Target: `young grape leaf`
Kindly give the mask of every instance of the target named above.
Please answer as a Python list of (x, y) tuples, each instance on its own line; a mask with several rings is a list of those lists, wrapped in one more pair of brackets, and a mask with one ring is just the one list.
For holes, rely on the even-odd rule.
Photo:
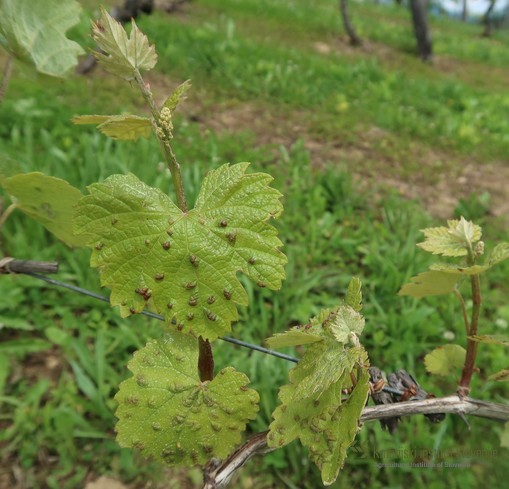
[(276, 217), (282, 210), (279, 192), (269, 186), (272, 177), (263, 173), (245, 174), (249, 163), (240, 163), (232, 166), (226, 165), (210, 172), (204, 180), (194, 209), (184, 213), (162, 192), (144, 184), (133, 175), (115, 175), (102, 182), (89, 187), (90, 194), (82, 199), (76, 207), (75, 228), (77, 234), (86, 233), (93, 237), (87, 242), (93, 249), (91, 265), (100, 269), (102, 284), (112, 288), (110, 300), (113, 307), (119, 305), (122, 316), (137, 313), (148, 307), (164, 315), (167, 321), (176, 320), (178, 329), (213, 340), (231, 330), (231, 322), (238, 319), (236, 304), (247, 305), (247, 295), (236, 275), (239, 270), (260, 286), (278, 290), (284, 277), (285, 256), (279, 249), (281, 243), (274, 228), (266, 222), (271, 217)]
[(259, 398), (257, 392), (245, 386), (249, 381), (248, 377), (231, 367), (224, 368), (212, 381), (201, 382), (197, 371), (198, 351), (195, 339), (188, 335), (178, 334), (167, 334), (162, 339), (149, 341), (146, 346), (136, 352), (127, 366), (134, 376), (120, 384), (119, 391), (115, 397), (119, 404), (116, 415), (119, 420), (116, 426), (117, 440), (121, 446), (139, 448), (143, 454), (176, 466), (203, 465), (213, 457), (221, 459), (226, 457), (240, 441), (241, 435), (248, 421), (256, 417)]
[(357, 277), (353, 277), (350, 282), (348, 286), (347, 293), (345, 299), (345, 304), (349, 306), (353, 309), (358, 312), (362, 309), (362, 299), (361, 282)]
[[(326, 331), (332, 333), (337, 342), (347, 344), (351, 339), (352, 332), (357, 336), (361, 335), (364, 325), (364, 318), (350, 306), (346, 305), (342, 305), (334, 309), (326, 309), (321, 311), (318, 317), (312, 318), (309, 324), (292, 328), (285, 332), (276, 334), (265, 341), (270, 348), (282, 348), (282, 347), (303, 345), (317, 342), (330, 337)], [(359, 301), (354, 303), (358, 305)]]
[(509, 448), (509, 422), (508, 422), (504, 424), (504, 429), (501, 435), (501, 447), (504, 447)]
[(443, 376), (447, 376), (455, 373), (457, 369), (463, 366), (465, 360), (466, 350), (462, 347), (451, 343), (450, 345), (440, 346), (425, 356), (424, 363), (425, 361), (426, 370), (431, 373)]
[(162, 106), (169, 109), (173, 113), (176, 108), (180, 102), (186, 98), (186, 93), (191, 87), (190, 79), (186, 81), (179, 85), (171, 95), (167, 99)]
[(397, 294), (399, 295), (406, 295), (418, 298), (429, 296), (446, 294), (452, 292), (461, 278), (456, 274), (433, 270), (418, 274), (417, 276), (411, 278), (412, 282), (404, 285)]
[(448, 227), (443, 227), (427, 228), (422, 230), (425, 236), (425, 241), (416, 245), (423, 249), (434, 254), (439, 254), (454, 257), (467, 255), (469, 247), (481, 238), (481, 228), (470, 221), (466, 221), (462, 216), (459, 220), (448, 220)]
[(495, 246), (495, 247), (490, 254), (487, 260), (487, 266), (491, 267), (509, 258), (509, 242), (502, 242)]
[(88, 238), (84, 236), (74, 236), (72, 228), (72, 221), (73, 207), (83, 195), (78, 189), (61, 179), (45, 175), (39, 172), (31, 172), (6, 178), (2, 181), (2, 185), (7, 193), (11, 196), (18, 209), (39, 222), (57, 237), (69, 246), (84, 246)]
[(308, 448), (311, 458), (321, 470), (323, 483), (327, 486), (334, 482), (345, 461), (348, 447), (352, 444), (359, 429), (359, 421), (369, 393), (369, 375), (367, 369), (367, 356), (364, 350), (359, 349), (358, 365), (355, 370), (357, 374), (357, 383), (346, 400), (342, 397), (342, 389), (352, 386), (349, 371), (324, 391), (307, 398), (295, 400), (295, 391), (304, 373), (299, 371), (300, 364), (290, 372), (290, 384), (282, 387), (279, 394), (282, 405), (276, 408), (273, 414), (274, 421), (270, 426), (267, 441), (269, 447), (281, 447), (288, 444), (297, 438)]
[(132, 20), (132, 27), (129, 39), (122, 25), (117, 21), (111, 17), (105, 9), (101, 6), (101, 19), (96, 23), (92, 23), (93, 32), (92, 37), (96, 41), (98, 48), (106, 53), (94, 52), (94, 55), (107, 71), (124, 79), (130, 81), (134, 79), (136, 70), (151, 70), (157, 64), (157, 56), (154, 45), (150, 45), (147, 37), (138, 28), (134, 20)]
[(502, 381), (506, 382), (509, 381), (509, 369), (504, 369), (488, 377), (489, 380), (498, 381)]
[(271, 348), (276, 349), (291, 346), (295, 346), (308, 344), (320, 341), (322, 341), (322, 336), (308, 332), (303, 326), (299, 326), (282, 333), (278, 333), (266, 340), (267, 345)]
[(75, 42), (68, 39), (65, 35), (66, 31), (78, 23), (81, 8), (78, 2), (71, 0), (47, 0), (43, 1), (23, 0), (0, 0), (0, 33), (6, 40), (6, 48), (12, 55), (21, 60), (33, 64), (39, 72), (53, 76), (65, 76), (77, 63), (77, 57), (85, 51)]
[[(282, 447), (297, 438), (310, 450), (310, 456), (322, 471), (322, 479), (326, 485), (331, 484), (336, 478), (345, 460), (347, 448), (351, 445), (359, 429), (358, 421), (366, 402), (369, 390), (368, 358), (366, 352), (356, 338), (363, 331), (356, 315), (363, 317), (346, 304), (334, 309), (323, 310), (296, 334), (287, 331), (287, 338), (304, 343), (306, 334), (314, 340), (296, 367), (290, 371), (290, 383), (280, 389), (279, 397), (282, 404), (273, 413), (274, 422), (270, 425), (267, 441), (270, 447)], [(345, 315), (349, 318), (345, 324), (350, 330), (346, 340), (342, 337), (338, 340), (336, 326), (344, 321)], [(278, 344), (286, 339), (285, 334), (273, 336), (272, 341)], [(343, 389), (354, 388), (347, 399), (343, 399)], [(354, 335), (353, 346), (347, 347), (346, 342), (351, 340)], [(351, 383), (356, 379), (355, 386)]]
[(437, 263), (430, 266), (430, 270), (443, 272), (452, 274), (463, 275), (469, 275), (467, 276), (476, 275), (483, 273), (491, 267), (485, 265), (461, 266), (445, 263)]
[(361, 336), (365, 323), (365, 321), (362, 315), (349, 306), (343, 305), (338, 308), (337, 310), (324, 325), (324, 327), (328, 328), (338, 342), (346, 344), (350, 340), (352, 332), (357, 336)]
[(73, 123), (78, 125), (83, 124), (94, 124), (104, 134), (114, 139), (123, 140), (135, 140), (141, 137), (148, 138), (152, 132), (153, 126), (150, 118), (127, 114), (122, 115), (114, 115), (110, 116), (98, 115), (91, 115), (75, 116), (72, 120)]
[(477, 335), (473, 336), (469, 336), (468, 338), (474, 341), (490, 344), (497, 344), (505, 346), (509, 346), (509, 337), (505, 335)]

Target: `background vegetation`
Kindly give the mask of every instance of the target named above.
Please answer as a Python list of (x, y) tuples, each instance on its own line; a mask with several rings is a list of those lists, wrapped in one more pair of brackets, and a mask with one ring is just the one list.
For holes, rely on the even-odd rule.
[[(352, 274), (360, 277), (364, 284), (367, 347), (372, 363), (388, 371), (406, 367), (426, 389), (438, 395), (453, 392), (456, 379), (427, 378), (422, 357), (439, 343), (464, 340), (462, 321), (452, 297), (419, 301), (395, 296), (399, 288), (411, 276), (424, 269), (429, 258), (414, 245), (422, 239), (419, 229), (461, 214), (483, 225), (488, 248), (493, 240), (508, 239), (509, 151), (509, 31), (496, 31), (492, 39), (480, 38), (480, 28), (439, 17), (430, 19), (437, 57), (432, 65), (422, 64), (414, 55), (414, 40), (406, 8), (353, 3), (350, 10), (360, 36), (367, 40), (361, 49), (350, 48), (343, 36), (337, 3), (330, 0), (195, 0), (176, 14), (157, 13), (139, 19), (140, 27), (156, 45), (159, 55), (158, 71), (147, 78), (161, 100), (179, 83), (190, 77), (195, 87), (175, 122), (175, 145), (191, 203), (206, 171), (226, 161), (251, 161), (254, 169), (270, 172), (284, 195), (285, 211), (278, 224), (289, 260), (286, 283), (278, 294), (256, 290), (246, 281), (251, 303), (234, 329), (235, 336), (255, 343), (306, 319), (340, 299)], [(78, 488), (102, 474), (117, 478), (130, 487), (199, 487), (200, 471), (169, 471), (118, 447), (114, 439), (114, 394), (120, 381), (129, 375), (125, 366), (132, 351), (160, 332), (157, 322), (140, 316), (123, 320), (105, 304), (22, 276), (5, 276), (0, 279), (0, 488)], [(91, 129), (70, 125), (72, 115), (143, 110), (137, 93), (98, 69), (88, 76), (61, 80), (47, 78), (17, 64), (0, 116), (0, 150), (24, 171), (40, 171), (63, 178), (82, 188), (113, 173), (132, 171), (146, 182), (171, 191), (171, 182), (154, 140), (137, 143), (113, 142)], [(486, 483), (498, 488), (509, 473), (506, 450), (499, 448), (498, 424), (472, 418), (470, 431), (460, 418), (449, 416), (441, 425), (431, 425), (422, 417), (403, 421), (397, 435), (391, 436), (374, 423), (365, 426), (334, 487), (471, 487)], [(3, 229), (2, 253), (19, 258), (60, 261), (58, 278), (100, 292), (97, 274), (88, 267), (89, 250), (67, 248), (22, 214), (13, 214)], [(296, 444), (249, 463), (233, 487), (319, 488), (319, 473), (307, 460), (305, 451)], [(286, 382), (289, 363), (219, 342), (215, 347), (218, 367), (231, 363), (249, 376), (262, 398), (260, 416), (250, 427), (251, 431), (265, 430), (276, 402), (278, 386)], [(497, 333), (509, 327), (507, 263), (484, 280), (483, 333)], [(489, 374), (507, 366), (502, 348), (482, 346), (473, 391), (477, 398), (507, 399), (507, 389), (486, 380)], [(72, 31), (73, 38), (90, 47), (88, 16), (96, 17), (99, 1), (85, 0), (81, 25)], [(378, 463), (425, 463), (465, 463), (465, 468), (378, 467)]]

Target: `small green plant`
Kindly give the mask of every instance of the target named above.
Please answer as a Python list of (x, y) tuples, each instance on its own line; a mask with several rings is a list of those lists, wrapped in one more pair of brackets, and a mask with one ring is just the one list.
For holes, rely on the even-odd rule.
[[(150, 309), (165, 317), (163, 338), (153, 339), (136, 351), (127, 366), (133, 375), (121, 384), (117, 396), (117, 441), (123, 446), (137, 448), (144, 454), (174, 466), (204, 465), (213, 458), (226, 459), (240, 442), (247, 423), (257, 416), (259, 396), (250, 386), (246, 375), (228, 366), (215, 375), (212, 342), (230, 331), (238, 316), (237, 305), (247, 305), (247, 294), (237, 275), (240, 271), (261, 288), (280, 289), (287, 259), (280, 249), (282, 244), (269, 221), (282, 213), (281, 194), (270, 186), (272, 176), (262, 173), (247, 173), (249, 163), (226, 164), (210, 172), (203, 181), (193, 210), (188, 207), (180, 166), (172, 147), (174, 112), (189, 86), (186, 81), (159, 108), (141, 72), (153, 69), (158, 59), (154, 49), (133, 21), (130, 37), (103, 9), (101, 19), (93, 25), (93, 38), (102, 52), (95, 54), (106, 70), (138, 87), (152, 116), (124, 115), (89, 115), (74, 117), (75, 124), (94, 124), (104, 134), (114, 139), (133, 140), (155, 134), (172, 176), (176, 203), (161, 190), (147, 186), (133, 174), (112, 176), (89, 187), (87, 196), (60, 180), (35, 173), (2, 177), (2, 185), (14, 201), (2, 217), (4, 221), (15, 207), (39, 221), (69, 245), (92, 248), (91, 266), (99, 269), (102, 284), (111, 289), (110, 302), (124, 318)], [(352, 278), (343, 304), (321, 312), (307, 323), (267, 339), (272, 348), (294, 346), (305, 347), (301, 360), (290, 373), (290, 383), (279, 390), (280, 405), (276, 408), (267, 434), (261, 437), (270, 448), (280, 448), (299, 438), (320, 470), (324, 485), (334, 483), (358, 431), (370, 390), (368, 354), (360, 342), (363, 328), (361, 281)], [(479, 275), (509, 257), (509, 243), (498, 244), (482, 264), (477, 263), (484, 252), (480, 228), (462, 218), (444, 227), (424, 230), (426, 241), (420, 245), (424, 250), (450, 257), (465, 257), (465, 264), (436, 264), (401, 289), (400, 294), (421, 297), (452, 292), (460, 299), (467, 336), (467, 348), (450, 344), (429, 354), (425, 361), (429, 371), (443, 375), (463, 367), (457, 393), (463, 399), (469, 392), (479, 342), (508, 344), (506, 337), (479, 335), (478, 326), (481, 303)], [(465, 278), (471, 282), (473, 307), (470, 319), (459, 287)], [(493, 375), (493, 380), (508, 380), (507, 369)], [(501, 442), (508, 445), (509, 427), (508, 423)]]
[[(452, 293), (458, 298), (461, 306), (466, 335), (467, 350), (458, 345), (447, 345), (439, 348), (426, 356), (425, 361), (428, 371), (440, 375), (447, 375), (457, 367), (462, 367), (462, 372), (458, 387), (459, 396), (469, 395), (471, 378), (474, 373), (478, 343), (496, 343), (508, 346), (508, 339), (501, 336), (479, 335), (478, 327), (482, 302), (480, 280), (480, 276), (491, 268), (509, 257), (509, 243), (504, 242), (497, 245), (480, 265), (479, 260), (484, 254), (484, 242), (480, 240), (482, 232), (480, 227), (462, 217), (458, 220), (448, 221), (448, 227), (429, 228), (424, 230), (426, 240), (418, 245), (430, 253), (447, 257), (463, 257), (463, 263), (438, 263), (431, 265), (430, 270), (412, 278), (412, 282), (402, 287), (399, 294), (420, 298), (428, 296)], [(472, 307), (470, 319), (460, 287), (465, 280), (471, 284)], [(507, 380), (507, 370), (493, 375), (493, 380)]]

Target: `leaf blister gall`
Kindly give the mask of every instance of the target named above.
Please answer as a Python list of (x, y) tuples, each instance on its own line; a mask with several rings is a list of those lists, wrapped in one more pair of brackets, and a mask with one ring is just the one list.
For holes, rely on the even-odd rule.
[[(190, 333), (212, 340), (230, 331), (232, 322), (238, 319), (237, 304), (244, 305), (247, 301), (247, 294), (236, 275), (239, 270), (255, 281), (262, 281), (271, 289), (279, 288), (284, 275), (285, 256), (278, 249), (281, 245), (273, 227), (267, 223), (271, 212), (281, 213), (280, 193), (268, 186), (270, 181), (265, 174), (246, 174), (247, 164), (226, 165), (209, 173), (202, 186), (194, 209), (184, 213), (173, 204), (167, 195), (142, 183), (133, 175), (115, 175), (89, 188), (90, 194), (79, 201), (77, 212), (76, 233), (93, 236), (93, 245), (100, 241), (106, 242), (109, 248), (121, 249), (121, 254), (103, 253), (93, 255), (93, 264), (100, 269), (102, 283), (112, 288), (113, 305), (117, 305), (139, 286), (139, 276), (145, 277), (150, 264), (158, 264), (148, 283), (152, 291), (150, 308), (165, 316), (165, 321), (186, 321), (189, 297), (183, 296), (180, 284), (200, 281), (196, 293), (198, 304), (205, 304), (209, 296), (215, 296), (218, 319), (214, 324), (205, 316), (196, 314)], [(106, 213), (120, 217), (114, 229), (104, 226), (101, 217)], [(264, 258), (264, 267), (250, 268), (249, 257), (255, 258), (262, 251)], [(127, 259), (130, 265), (124, 275), (118, 272)], [(139, 313), (147, 306), (134, 301), (134, 306)], [(174, 304), (172, 314), (166, 313), (166, 304)], [(183, 260), (189, 260), (193, 267), (181, 267)], [(165, 280), (154, 279), (157, 272), (165, 275)], [(234, 299), (229, 305), (227, 301), (233, 293)], [(255, 233), (257, 240), (246, 239)], [(147, 240), (151, 242), (150, 246), (144, 245)], [(237, 218), (242, 209), (242, 219)], [(129, 211), (124, 211), (127, 203)]]
[[(129, 362), (129, 368), (135, 375), (121, 384), (117, 399), (131, 395), (146, 400), (146, 390), (136, 382), (142, 375), (149, 379), (151, 385), (166, 385), (172, 377), (172, 390), (155, 388), (150, 397), (157, 401), (148, 417), (146, 411), (124, 402), (119, 403), (116, 415), (119, 419), (116, 429), (121, 446), (133, 446), (133, 440), (145, 445), (145, 453), (173, 465), (185, 465), (204, 464), (212, 457), (225, 458), (240, 441), (240, 436), (248, 420), (255, 418), (258, 396), (254, 390), (240, 390), (247, 382), (246, 376), (229, 367), (211, 381), (201, 383), (196, 368), (198, 354), (195, 338), (183, 335), (167, 335), (162, 339), (150, 341), (144, 349)], [(232, 404), (227, 406), (231, 414), (221, 410), (214, 399), (223, 399), (227, 397)], [(148, 356), (156, 362), (154, 366), (148, 368), (143, 361)], [(177, 354), (184, 358), (178, 365), (168, 359), (176, 358)], [(230, 394), (232, 387), (238, 394), (232, 398)], [(168, 420), (164, 425), (158, 420)], [(150, 441), (156, 437), (157, 443)]]

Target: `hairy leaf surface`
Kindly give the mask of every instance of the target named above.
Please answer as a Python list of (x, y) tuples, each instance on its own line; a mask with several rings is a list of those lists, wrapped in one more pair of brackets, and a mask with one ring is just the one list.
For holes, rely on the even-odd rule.
[(173, 113), (180, 102), (184, 100), (188, 91), (191, 87), (191, 83), (190, 80), (186, 80), (186, 81), (179, 85), (174, 91), (166, 100), (162, 106), (169, 109)]
[(138, 28), (133, 19), (131, 33), (129, 37), (121, 24), (110, 16), (106, 10), (101, 7), (101, 15), (100, 20), (96, 23), (92, 23), (93, 31), (92, 35), (99, 48), (106, 53), (94, 52), (94, 55), (107, 71), (124, 79), (129, 81), (135, 79), (135, 70), (150, 70), (157, 64), (157, 56), (154, 45), (150, 45), (147, 37)]
[(0, 32), (5, 38), (7, 42), (6, 48), (14, 57), (33, 64), (39, 72), (53, 76), (65, 76), (77, 63), (77, 57), (85, 51), (75, 42), (68, 39), (65, 35), (66, 31), (78, 23), (81, 7), (75, 0), (46, 0), (42, 1), (26, 0), (0, 0)]
[(487, 263), (489, 267), (493, 266), (509, 258), (509, 242), (502, 242), (495, 246), (488, 258)]
[(509, 369), (504, 369), (502, 370), (489, 376), (488, 378), (489, 380), (498, 381), (508, 382), (509, 380)]
[(353, 309), (358, 312), (362, 309), (362, 298), (361, 283), (360, 279), (355, 277), (351, 279), (351, 280), (348, 286), (347, 293), (345, 299), (345, 304), (349, 306)]
[(260, 286), (278, 290), (284, 277), (285, 256), (279, 249), (281, 243), (274, 228), (265, 221), (281, 212), (280, 193), (269, 186), (272, 177), (263, 173), (245, 174), (248, 164), (226, 165), (210, 172), (204, 180), (194, 209), (184, 213), (162, 192), (144, 184), (133, 175), (115, 175), (102, 182), (89, 187), (90, 194), (78, 202), (75, 222), (76, 232), (93, 235), (89, 243), (93, 250), (91, 265), (100, 269), (102, 284), (112, 288), (110, 301), (113, 306), (119, 306), (122, 316), (140, 312), (147, 306), (164, 315), (167, 321), (176, 320), (178, 329), (213, 340), (231, 330), (231, 321), (238, 319), (236, 304), (247, 305), (247, 295), (236, 275), (239, 270)]
[[(344, 314), (359, 314), (349, 306), (344, 305), (334, 310), (325, 310), (296, 336), (289, 332), (287, 338), (306, 341), (305, 334), (312, 338), (314, 342), (308, 346), (303, 357), (294, 369), (290, 370), (290, 383), (280, 389), (279, 397), (282, 404), (272, 413), (274, 420), (269, 429), (268, 445), (272, 447), (281, 447), (298, 438), (309, 450), (311, 458), (321, 470), (323, 483), (327, 485), (333, 483), (345, 461), (347, 449), (353, 441), (359, 429), (358, 421), (366, 402), (369, 390), (368, 358), (364, 348), (354, 341), (352, 346), (347, 346), (346, 342), (362, 332), (358, 318), (354, 316), (348, 321), (350, 333), (339, 339), (334, 327), (344, 319)], [(349, 396), (345, 397), (342, 389), (353, 388)], [(273, 340), (278, 344), (280, 340), (276, 335)], [(356, 381), (355, 386), (351, 383), (354, 377)], [(278, 335), (283, 339), (285, 335)]]
[(506, 335), (477, 335), (473, 336), (469, 336), (468, 338), (474, 341), (490, 344), (497, 344), (505, 346), (509, 346), (509, 337)]
[(449, 273), (442, 271), (433, 271), (433, 270), (418, 274), (417, 276), (411, 278), (411, 283), (405, 284), (398, 293), (398, 295), (406, 295), (418, 298), (429, 296), (446, 294), (454, 291), (456, 285), (461, 278), (457, 274)]
[(84, 236), (75, 236), (73, 232), (72, 219), (73, 207), (83, 195), (79, 190), (63, 180), (55, 177), (47, 176), (39, 172), (31, 172), (6, 178), (2, 181), (2, 185), (20, 210), (43, 225), (58, 238), (70, 246), (84, 246), (88, 238)]
[(467, 255), (470, 246), (481, 238), (481, 228), (470, 221), (466, 221), (462, 216), (459, 220), (448, 220), (448, 227), (437, 227), (424, 229), (425, 241), (416, 245), (423, 249), (434, 254), (439, 254), (454, 257)]
[(427, 371), (431, 373), (443, 376), (447, 376), (456, 372), (459, 368), (463, 367), (464, 361), (465, 361), (466, 351), (463, 347), (451, 343), (450, 345), (440, 346), (425, 356), (424, 360)]
[(78, 125), (85, 124), (91, 124), (96, 125), (99, 130), (104, 134), (114, 139), (123, 140), (135, 140), (141, 137), (148, 138), (152, 132), (152, 122), (150, 118), (127, 114), (122, 115), (114, 115), (110, 116), (100, 115), (90, 115), (76, 116), (72, 119), (73, 123)]
[(476, 265), (470, 266), (460, 266), (452, 264), (444, 263), (438, 263), (430, 265), (430, 270), (443, 272), (453, 274), (462, 275), (466, 275), (470, 276), (473, 275), (477, 275), (483, 273), (491, 267), (487, 266)]
[(135, 353), (128, 366), (134, 376), (122, 382), (115, 398), (119, 404), (116, 414), (119, 420), (116, 426), (117, 439), (121, 446), (139, 448), (145, 456), (152, 456), (171, 465), (187, 466), (207, 463), (212, 457), (225, 458), (241, 440), (241, 435), (248, 421), (255, 418), (258, 408), (259, 397), (256, 391), (247, 387), (248, 377), (230, 367), (223, 369), (212, 381), (200, 382), (197, 369), (198, 351), (195, 338), (181, 334), (167, 334), (160, 340), (149, 341), (147, 345)]

